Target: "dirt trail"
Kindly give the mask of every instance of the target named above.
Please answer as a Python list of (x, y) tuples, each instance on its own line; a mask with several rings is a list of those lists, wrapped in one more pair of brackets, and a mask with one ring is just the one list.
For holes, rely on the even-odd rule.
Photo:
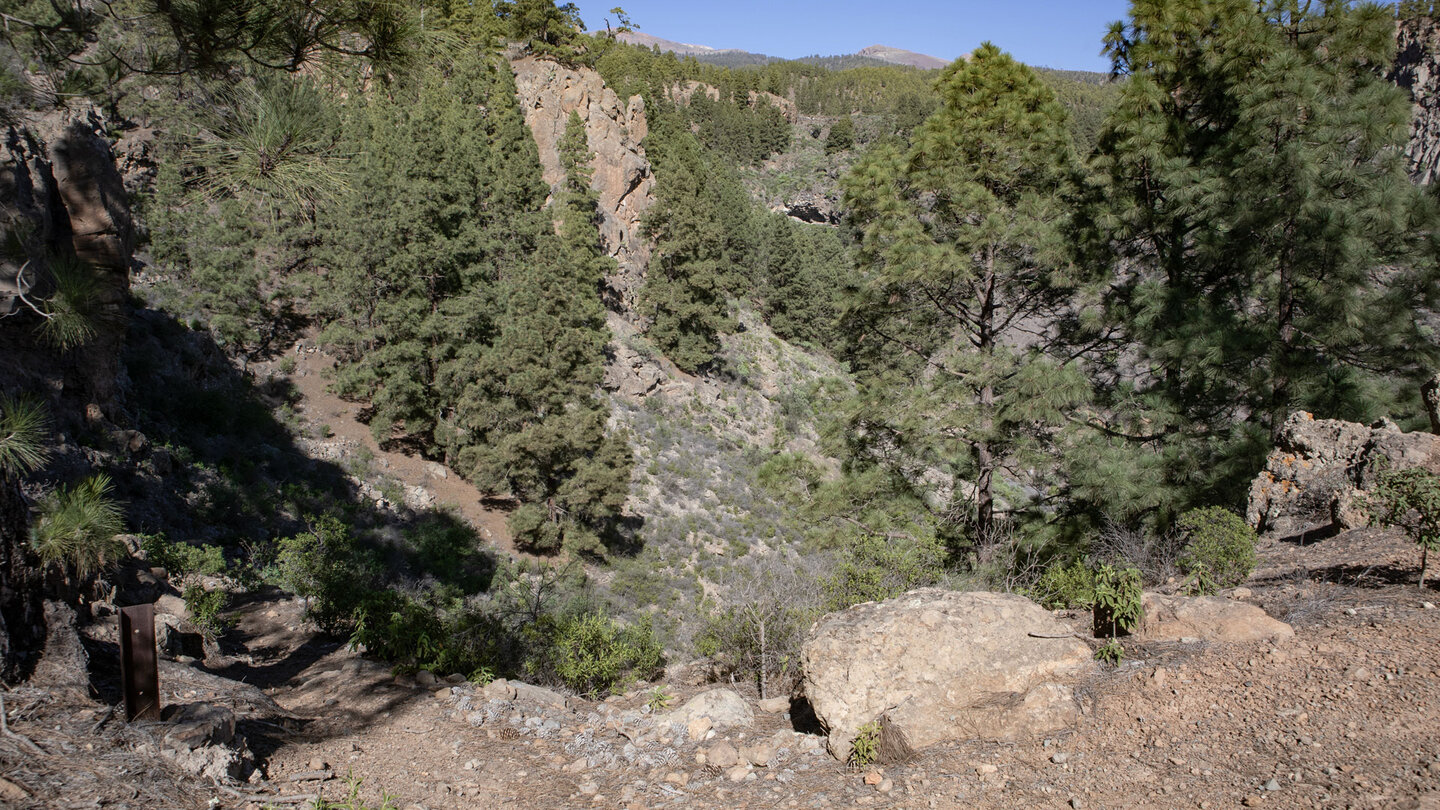
[(317, 431), (329, 433), (329, 439), (343, 450), (345, 445), (363, 448), (374, 456), (373, 466), (406, 486), (423, 488), (435, 496), (436, 504), (453, 508), (485, 539), (501, 551), (512, 556), (526, 556), (516, 549), (506, 523), (507, 511), (487, 505), (504, 502), (487, 496), (442, 463), (399, 452), (382, 449), (367, 425), (360, 420), (362, 405), (343, 400), (328, 389), (336, 363), (335, 358), (314, 345), (311, 339), (302, 339), (283, 356), (294, 359), (294, 369), (287, 374), (279, 371), (280, 362), (267, 364), (272, 375), (289, 380), (301, 397), (295, 406), (296, 412)]

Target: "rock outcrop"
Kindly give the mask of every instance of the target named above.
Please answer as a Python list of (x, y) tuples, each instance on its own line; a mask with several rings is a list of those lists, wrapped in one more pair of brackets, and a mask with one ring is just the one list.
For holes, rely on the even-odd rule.
[(1421, 184), (1430, 184), (1440, 173), (1440, 24), (1430, 18), (1415, 18), (1400, 21), (1397, 30), (1397, 55), (1389, 78), (1398, 85), (1410, 91), (1413, 104), (1411, 136), (1407, 149), (1412, 179)]
[(824, 195), (811, 191), (804, 191), (785, 201), (778, 210), (790, 217), (811, 224), (838, 225), (840, 221), (840, 214), (835, 201)]
[(1421, 432), (1405, 433), (1387, 421), (1371, 426), (1337, 420), (1320, 420), (1302, 411), (1288, 417), (1263, 470), (1251, 484), (1246, 520), (1259, 531), (1283, 537), (1314, 531), (1351, 529), (1368, 524), (1368, 517), (1363, 502), (1363, 492), (1373, 486), (1381, 469), (1422, 467), (1440, 473), (1440, 436)]
[[(720, 89), (712, 85), (694, 80), (676, 83), (668, 90), (667, 95), (671, 101), (688, 103), (698, 91), (713, 101), (719, 101), (721, 96)], [(763, 103), (778, 108), (788, 123), (795, 124), (800, 118), (797, 105), (789, 99), (769, 92), (750, 90), (747, 99), (751, 107)]]
[(902, 735), (910, 748), (918, 749), (947, 740), (969, 739), (1016, 740), (1069, 727), (1079, 720), (1080, 710), (1068, 682), (1097, 670), (1088, 645), (1073, 637), (1070, 630), (1033, 602), (1016, 595), (920, 589), (882, 603), (864, 603), (818, 621), (802, 651), (803, 690), (827, 735), (832, 756), (846, 760), (860, 726), (883, 718), (882, 728)]
[(1216, 597), (1187, 597), (1146, 592), (1143, 597), (1145, 620), (1142, 636), (1148, 641), (1176, 641), (1189, 638), (1211, 641), (1232, 642), (1274, 641), (1292, 638), (1295, 634), (1290, 625), (1272, 618), (1261, 608), (1244, 602)]
[(599, 195), (600, 231), (605, 247), (618, 262), (618, 272), (608, 280), (607, 306), (632, 319), (652, 250), (641, 228), (642, 218), (653, 202), (654, 175), (641, 143), (649, 131), (642, 97), (634, 96), (623, 102), (595, 71), (585, 68), (575, 69), (527, 56), (512, 61), (520, 107), (539, 149), (544, 179), (554, 190), (564, 179), (558, 148), (571, 112), (578, 112), (586, 126), (589, 149), (594, 153), (592, 186)]
[[(26, 259), (0, 261), (0, 315), (15, 309), (17, 292), (40, 298), (50, 293), (48, 268), (51, 258), (73, 258), (93, 268), (97, 281), (91, 306), (97, 333), (81, 350), (70, 353), (64, 388), (83, 392), (86, 399), (105, 408), (118, 396), (119, 342), (124, 332), (124, 309), (135, 237), (128, 196), (107, 137), (104, 119), (94, 107), (58, 110), (8, 128), (0, 157), (0, 227), (13, 237)], [(13, 340), (3, 341), (16, 380), (26, 371), (50, 364), (27, 362), (16, 354), (34, 344), (32, 324), (15, 327)]]

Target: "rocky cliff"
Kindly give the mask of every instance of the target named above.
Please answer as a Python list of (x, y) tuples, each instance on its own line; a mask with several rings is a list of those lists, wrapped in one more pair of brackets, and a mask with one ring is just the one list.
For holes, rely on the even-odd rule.
[(607, 280), (607, 306), (632, 320), (652, 249), (640, 228), (643, 216), (653, 202), (654, 176), (641, 143), (648, 132), (643, 99), (637, 95), (623, 101), (604, 83), (599, 74), (586, 68), (574, 69), (528, 56), (511, 60), (516, 80), (518, 102), (539, 149), (545, 181), (555, 189), (563, 179), (558, 147), (571, 112), (578, 112), (586, 125), (593, 172), (592, 186), (598, 194), (602, 219), (600, 229), (604, 245), (619, 264), (617, 273)]
[(96, 281), (91, 308), (97, 333), (84, 347), (68, 354), (61, 365), (28, 355), (36, 351), (33, 328), (23, 327), (30, 313), (16, 313), (15, 321), (0, 328), (1, 364), (12, 384), (38, 373), (53, 380), (63, 370), (62, 388), (79, 394), (105, 411), (118, 396), (119, 343), (124, 331), (124, 309), (134, 242), (134, 229), (127, 194), (99, 112), (91, 106), (57, 111), (9, 126), (0, 153), (0, 227), (7, 235), (8, 248), (0, 262), (0, 315), (20, 309), (16, 294), (23, 291), (39, 297), (49, 293), (48, 266), (55, 260), (75, 259), (92, 269)]
[(1410, 91), (1414, 105), (1411, 136), (1407, 150), (1413, 181), (1429, 185), (1440, 172), (1440, 24), (1428, 17), (1400, 21), (1397, 30), (1397, 57), (1389, 78), (1397, 84)]

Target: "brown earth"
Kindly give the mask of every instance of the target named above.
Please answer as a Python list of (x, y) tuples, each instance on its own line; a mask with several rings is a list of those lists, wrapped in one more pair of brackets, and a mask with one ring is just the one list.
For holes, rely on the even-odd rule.
[[(266, 777), (251, 785), (206, 789), (182, 778), (154, 750), (154, 730), (115, 722), (90, 730), (108, 708), (85, 697), (30, 689), (5, 694), (10, 730), (37, 746), (0, 734), (0, 775), (28, 798), (9, 798), (0, 782), (0, 802), (14, 807), (295, 807), (318, 791), (332, 800), (348, 793), (346, 775), (359, 780), (359, 796), (375, 804), (385, 791), (399, 808), (773, 807), (1436, 807), (1440, 799), (1440, 610), (1424, 606), (1440, 600), (1440, 591), (1415, 587), (1419, 553), (1394, 532), (1358, 530), (1303, 546), (1271, 541), (1261, 549), (1261, 565), (1240, 597), (1295, 625), (1296, 638), (1278, 644), (1126, 643), (1127, 661), (1082, 686), (1085, 718), (1075, 733), (1017, 744), (957, 743), (929, 748), (907, 763), (878, 768), (870, 778), (800, 744), (793, 734), (769, 767), (744, 768), (737, 783), (694, 762), (700, 748), (683, 738), (638, 737), (637, 751), (666, 752), (663, 765), (574, 765), (578, 751), (620, 750), (636, 732), (625, 727), (651, 698), (648, 686), (602, 704), (572, 698), (573, 713), (517, 704), (478, 725), (443, 683), (424, 687), (303, 628), (298, 603), (275, 598), (244, 605), (230, 640), (244, 647), (249, 660), (224, 673), (264, 687), (281, 706), (309, 720), (288, 731), (275, 724), (243, 724)], [(757, 728), (720, 734), (741, 746), (790, 728), (790, 720), (756, 709)], [(680, 701), (708, 687), (665, 685)], [(1089, 616), (1065, 614), (1079, 632)], [(318, 770), (324, 781), (291, 781)]]

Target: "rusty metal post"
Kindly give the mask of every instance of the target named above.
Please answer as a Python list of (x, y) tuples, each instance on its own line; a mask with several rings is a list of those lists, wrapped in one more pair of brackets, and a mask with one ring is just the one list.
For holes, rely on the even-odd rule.
[(161, 717), (158, 682), (158, 662), (154, 624), (154, 606), (150, 603), (120, 609), (120, 641), (122, 684), (127, 721), (142, 720), (159, 721)]

